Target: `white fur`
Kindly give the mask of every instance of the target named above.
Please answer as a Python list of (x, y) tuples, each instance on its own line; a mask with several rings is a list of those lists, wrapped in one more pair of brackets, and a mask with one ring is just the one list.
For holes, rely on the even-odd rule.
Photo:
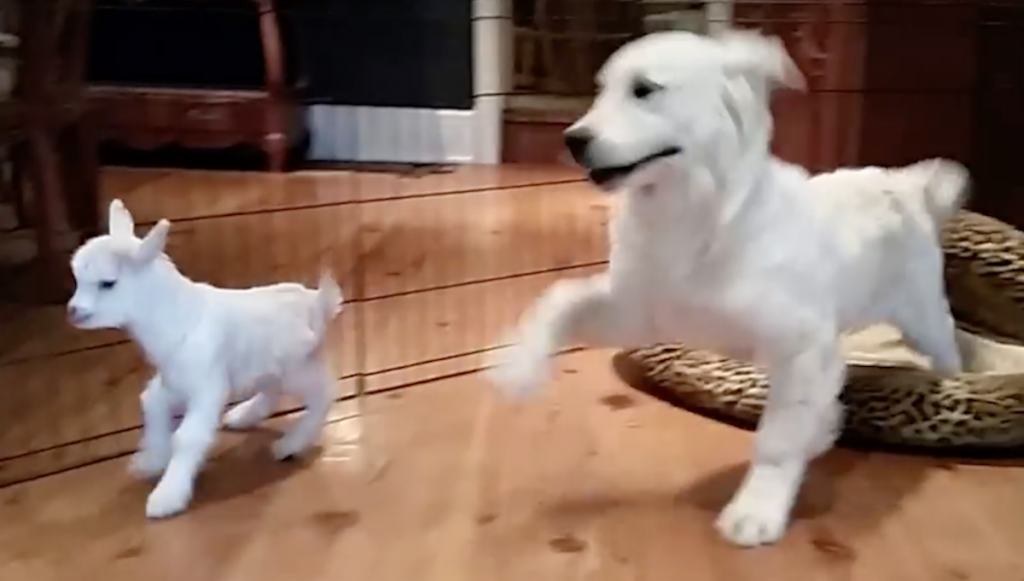
[[(772, 386), (767, 407), (755, 437), (752, 464), (743, 483), (715, 525), (724, 537), (739, 546), (756, 546), (781, 539), (808, 462), (832, 446), (843, 413), (837, 399), (846, 371), (836, 345), (842, 331), (882, 321), (890, 321), (943, 372), (956, 373), (961, 367), (943, 281), (943, 256), (937, 239), (941, 221), (959, 209), (968, 184), (967, 170), (952, 161), (930, 160), (902, 168), (844, 169), (811, 178), (804, 169), (772, 157), (769, 147), (773, 127), (768, 98), (774, 85), (802, 88), (803, 80), (779, 40), (741, 31), (710, 38), (670, 31), (653, 34), (626, 45), (610, 58), (599, 74), (600, 90), (590, 110), (566, 134), (590, 136), (591, 142), (574, 155), (604, 189), (619, 189), (626, 198), (610, 226), (611, 252), (608, 272), (590, 278), (559, 281), (528, 310), (489, 375), (500, 388), (517, 395), (533, 392), (549, 378), (551, 357), (562, 347), (578, 341), (601, 346), (629, 346), (678, 341), (751, 360), (767, 368)], [(607, 181), (598, 179), (602, 169), (631, 164), (661, 150), (667, 155)]]
[[(125, 329), (139, 345), (157, 372), (149, 381), (141, 397), (144, 426), (140, 448), (132, 460), (131, 471), (141, 477), (162, 477), (147, 500), (146, 515), (154, 519), (182, 512), (191, 500), (195, 479), (214, 442), (223, 411), (230, 401), (240, 397), (249, 398), (229, 410), (223, 420), (227, 427), (240, 429), (253, 426), (268, 417), (282, 393), (301, 399), (307, 410), (273, 446), (273, 454), (278, 460), (300, 454), (316, 443), (332, 403), (334, 376), (321, 346), (330, 323), (342, 308), (342, 292), (328, 272), (323, 274), (318, 291), (291, 282), (242, 290), (222, 289), (187, 279), (163, 253), (170, 223), (163, 219), (141, 240), (135, 236), (133, 218), (119, 199), (109, 205), (109, 234), (91, 239), (76, 251), (71, 263), (77, 286), (68, 306), (71, 323), (84, 329), (115, 328)], [(176, 431), (171, 420), (179, 408), (186, 413)]]

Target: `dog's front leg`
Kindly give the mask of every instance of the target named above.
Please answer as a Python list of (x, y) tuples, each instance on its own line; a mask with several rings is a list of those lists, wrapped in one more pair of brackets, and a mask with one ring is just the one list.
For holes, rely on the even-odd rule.
[(498, 352), (488, 373), (490, 380), (507, 394), (518, 396), (531, 394), (541, 387), (550, 375), (552, 357), (566, 344), (577, 341), (593, 344), (615, 343), (621, 330), (617, 324), (608, 276), (603, 274), (587, 278), (560, 280), (547, 289), (523, 316), (509, 341), (511, 346)]
[(797, 352), (794, 356), (778, 356), (769, 362), (770, 389), (766, 406), (755, 436), (752, 463), (739, 489), (717, 520), (716, 527), (726, 539), (739, 546), (752, 547), (777, 542), (784, 535), (808, 462), (830, 448), (838, 435), (842, 424), (842, 409), (838, 399), (845, 377), (845, 365), (832, 341)]
[(190, 504), (197, 475), (215, 441), (221, 417), (229, 395), (227, 380), (217, 378), (217, 373), (211, 373), (205, 377), (197, 374), (194, 380), (202, 383), (202, 389), (193, 389), (184, 418), (172, 437), (172, 456), (162, 477), (147, 499), (146, 514), (148, 518), (164, 518), (181, 512)]

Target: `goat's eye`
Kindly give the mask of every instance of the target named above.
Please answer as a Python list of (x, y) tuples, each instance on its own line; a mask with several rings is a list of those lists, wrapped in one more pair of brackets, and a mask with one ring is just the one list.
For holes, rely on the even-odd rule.
[(632, 88), (632, 92), (634, 97), (639, 100), (644, 100), (648, 98), (653, 94), (662, 89), (661, 85), (645, 80), (641, 79), (634, 82)]
[(115, 285), (117, 281), (106, 280), (99, 283), (99, 288), (103, 290), (108, 290), (112, 289)]

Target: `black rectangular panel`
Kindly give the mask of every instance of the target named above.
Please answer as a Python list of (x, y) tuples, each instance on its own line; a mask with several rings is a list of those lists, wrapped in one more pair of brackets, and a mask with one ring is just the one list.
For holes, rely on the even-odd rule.
[[(471, 0), (277, 0), (288, 65), (288, 76), (304, 102), (349, 105), (470, 109), (472, 105), (472, 45)], [(94, 82), (170, 87), (259, 88), (263, 83), (263, 64), (256, 4), (250, 0), (100, 0), (94, 19), (89, 64), (89, 79)]]

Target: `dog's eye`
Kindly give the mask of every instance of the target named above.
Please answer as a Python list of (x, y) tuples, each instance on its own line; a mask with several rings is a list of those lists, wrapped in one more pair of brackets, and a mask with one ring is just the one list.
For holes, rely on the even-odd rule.
[(640, 100), (644, 100), (648, 98), (653, 94), (660, 90), (662, 87), (653, 82), (641, 79), (634, 82), (632, 89), (633, 96)]
[(110, 290), (116, 285), (116, 281), (107, 280), (99, 282), (99, 288), (102, 290)]

